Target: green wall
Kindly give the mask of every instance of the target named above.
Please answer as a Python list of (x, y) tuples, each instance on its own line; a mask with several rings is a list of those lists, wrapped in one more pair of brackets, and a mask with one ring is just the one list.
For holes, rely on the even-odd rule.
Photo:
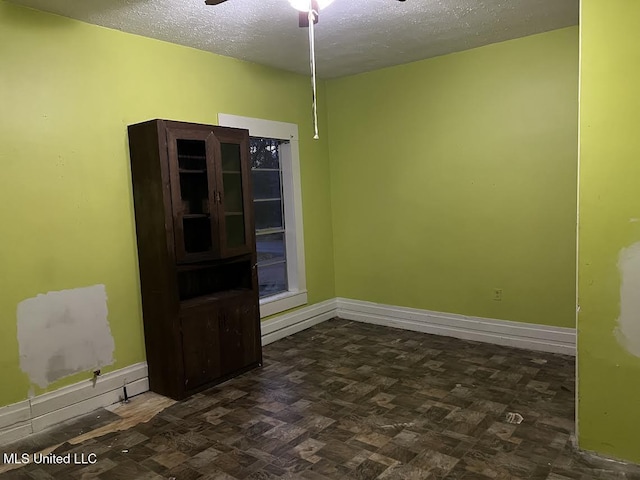
[[(638, 250), (640, 239), (640, 115), (640, 4), (637, 0), (583, 0), (581, 26), (580, 170), (579, 231), (579, 277), (578, 360), (579, 398), (578, 402), (579, 443), (582, 448), (640, 462), (640, 450), (638, 446), (638, 428), (640, 424), (640, 360), (637, 346), (640, 339), (640, 269)], [(621, 270), (625, 271), (624, 283)], [(624, 316), (622, 324), (617, 320)]]
[[(336, 285), (337, 296), (367, 301), (484, 317), (568, 327), (575, 326), (575, 264), (578, 89), (578, 27), (573, 27), (449, 55), (327, 82)], [(503, 289), (503, 301), (494, 301), (494, 289)]]
[[(46, 292), (104, 283), (107, 288), (110, 326), (116, 345), (114, 370), (144, 360), (144, 349), (126, 130), (128, 124), (156, 117), (215, 124), (218, 112), (298, 123), (301, 134), (302, 182), (309, 304), (338, 296), (439, 311), (571, 327), (575, 320), (575, 214), (576, 200), (578, 30), (574, 27), (388, 69), (330, 81), (320, 84), (321, 141), (312, 141), (308, 78), (11, 5), (0, 0), (0, 191), (0, 382), (0, 406), (25, 399), (32, 387), (19, 367), (15, 306), (24, 299)], [(620, 233), (605, 266), (617, 282), (617, 251), (635, 240)], [(635, 369), (636, 360), (607, 338), (616, 353), (615, 361)], [(594, 384), (593, 403), (581, 402), (581, 413), (595, 414), (601, 404)], [(85, 379), (89, 375), (76, 375), (50, 385), (48, 391)], [(581, 342), (603, 334), (602, 328), (581, 328)], [(590, 431), (582, 421), (581, 440), (589, 448)], [(605, 330), (612, 333), (616, 304), (609, 305), (611, 319)], [(584, 178), (601, 179), (594, 165)], [(503, 301), (493, 301), (495, 288), (503, 289)], [(606, 293), (614, 299), (615, 290), (607, 280)], [(592, 365), (594, 381), (604, 366)], [(600, 357), (588, 348), (585, 359)], [(638, 234), (638, 224), (624, 226)], [(593, 247), (603, 240), (592, 234)], [(593, 436), (607, 430), (603, 422)], [(583, 316), (588, 315), (588, 303), (583, 301)], [(611, 131), (602, 132), (601, 139), (611, 138)], [(602, 231), (595, 220), (591, 231)]]
[[(310, 304), (335, 297), (334, 284), (327, 134), (319, 141), (312, 141), (309, 82), (307, 78), (184, 47), (119, 32), (0, 2), (0, 231), (0, 406), (26, 399), (31, 385), (19, 367), (16, 325), (16, 304), (37, 294), (98, 284), (106, 284), (110, 327), (115, 340), (115, 364), (106, 371), (144, 360), (144, 351), (126, 125), (152, 118), (163, 118), (216, 124), (219, 112), (290, 122), (299, 124), (307, 280)], [(76, 375), (50, 385), (49, 391), (89, 377)], [(326, 133), (326, 113), (321, 103), (321, 131)], [(318, 98), (325, 98), (323, 84)]]

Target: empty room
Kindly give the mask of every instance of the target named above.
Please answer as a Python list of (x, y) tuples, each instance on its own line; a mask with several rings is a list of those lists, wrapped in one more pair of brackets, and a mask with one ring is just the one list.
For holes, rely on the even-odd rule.
[(0, 479), (171, 479), (175, 480), (314, 479), (640, 479), (640, 387), (640, 161), (640, 3), (635, 0), (49, 0), (0, 1)]

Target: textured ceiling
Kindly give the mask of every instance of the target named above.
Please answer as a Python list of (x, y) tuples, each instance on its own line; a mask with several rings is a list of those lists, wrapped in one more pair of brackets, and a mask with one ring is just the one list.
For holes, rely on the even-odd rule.
[[(321, 12), (316, 32), (317, 70), (320, 77), (328, 78), (348, 75), (413, 61), (578, 24), (579, 0), (408, 0), (404, 2), (393, 0), (337, 0)], [(218, 6), (204, 6), (204, 0), (14, 0), (15, 3), (100, 25), (300, 73), (309, 71), (307, 30), (298, 27), (298, 14), (286, 0), (230, 0)]]

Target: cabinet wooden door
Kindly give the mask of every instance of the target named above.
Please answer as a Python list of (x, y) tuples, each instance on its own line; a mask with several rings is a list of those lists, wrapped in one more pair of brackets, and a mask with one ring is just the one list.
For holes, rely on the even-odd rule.
[(220, 334), (220, 354), (221, 370), (223, 375), (236, 371), (252, 364), (260, 362), (259, 343), (259, 323), (257, 305), (254, 294), (250, 293), (227, 299), (219, 305), (218, 313)]
[(172, 203), (176, 260), (181, 263), (201, 261), (219, 257), (220, 243), (218, 232), (217, 184), (215, 162), (217, 144), (213, 132), (205, 129), (167, 128), (167, 141)]
[(211, 305), (183, 310), (180, 314), (182, 336), (185, 390), (191, 390), (214, 380), (221, 376), (220, 353), (220, 333), (216, 306)]
[(243, 302), (241, 309), (241, 313), (243, 326), (243, 345), (244, 365), (248, 365), (256, 363), (262, 363), (261, 346), (260, 316), (259, 311), (259, 302), (256, 300)]
[(214, 127), (216, 142), (217, 165), (219, 174), (217, 178), (217, 189), (221, 194), (218, 198), (219, 234), (219, 240), (221, 257), (225, 258), (249, 253), (254, 250), (255, 234), (253, 227), (253, 211), (251, 187), (251, 177), (249, 153), (249, 140), (248, 131), (221, 127)]

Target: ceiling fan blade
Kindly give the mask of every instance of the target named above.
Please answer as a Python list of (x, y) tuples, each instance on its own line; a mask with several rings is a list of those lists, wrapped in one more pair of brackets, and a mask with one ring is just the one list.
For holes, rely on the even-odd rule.
[(228, 0), (205, 0), (205, 4), (208, 5), (217, 5), (223, 3)]

